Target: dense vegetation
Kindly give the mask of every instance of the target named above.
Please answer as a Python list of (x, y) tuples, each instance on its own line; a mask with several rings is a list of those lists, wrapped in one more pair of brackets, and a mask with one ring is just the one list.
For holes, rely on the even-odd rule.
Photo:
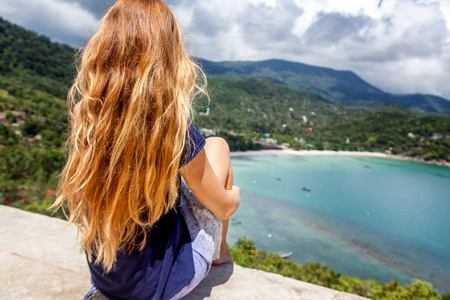
[[(348, 108), (321, 101), (311, 95), (280, 86), (267, 79), (213, 79), (208, 83), (212, 99), (209, 104), (210, 112), (208, 116), (203, 115), (197, 116), (197, 124), (204, 127), (214, 128), (218, 131), (234, 131), (243, 134), (247, 140), (262, 139), (268, 136), (275, 138), (279, 144), (288, 143), (295, 149), (318, 149), (358, 151), (375, 151), (382, 152), (389, 149), (392, 153), (410, 156), (420, 156), (427, 160), (434, 159), (450, 160), (450, 116), (415, 113), (396, 103), (391, 103), (378, 109)], [(200, 101), (198, 111), (204, 111), (209, 103)]]
[(386, 284), (381, 284), (374, 280), (363, 280), (359, 278), (344, 276), (337, 272), (317, 262), (312, 262), (305, 265), (293, 262), (289, 259), (285, 258), (281, 258), (278, 254), (272, 253), (262, 250), (256, 250), (255, 243), (247, 238), (240, 238), (230, 250), (230, 254), (236, 263), (244, 267), (257, 269), (278, 274), (340, 291), (354, 294), (373, 299), (406, 300), (420, 300), (424, 299), (437, 300), (446, 300), (450, 299), (450, 295), (441, 295), (433, 288), (431, 284), (417, 279), (410, 283), (403, 286), (396, 280)]
[(20, 82), (22, 86), (29, 88), (40, 90), (61, 98), (65, 98), (69, 86), (75, 73), (74, 56), (74, 49), (69, 46), (52, 42), (47, 37), (38, 35), (21, 27), (0, 18), (0, 73), (3, 77), (7, 77), (12, 81)]
[(3, 204), (10, 205), (41, 213), (50, 214), (46, 209), (53, 200), (54, 191), (57, 185), (57, 177), (64, 164), (64, 153), (62, 147), (64, 143), (67, 126), (67, 115), (64, 101), (44, 92), (25, 88), (13, 81), (6, 80), (4, 77), (0, 77), (0, 112), (6, 117), (0, 125), (0, 198)]

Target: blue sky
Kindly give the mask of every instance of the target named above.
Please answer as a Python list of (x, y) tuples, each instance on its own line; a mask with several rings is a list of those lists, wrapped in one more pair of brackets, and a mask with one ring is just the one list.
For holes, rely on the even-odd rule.
[[(233, 60), (259, 60), (276, 58), (355, 72), (368, 82), (386, 91), (396, 93), (430, 93), (450, 99), (450, 12), (450, 0), (383, 0), (380, 6), (380, 0), (196, 0), (167, 0), (167, 4), (173, 9), (188, 37), (187, 41), (191, 54), (214, 61)], [(101, 17), (115, 1), (79, 0), (0, 0), (0, 16), (10, 21), (49, 37), (53, 40), (79, 47), (95, 32)]]

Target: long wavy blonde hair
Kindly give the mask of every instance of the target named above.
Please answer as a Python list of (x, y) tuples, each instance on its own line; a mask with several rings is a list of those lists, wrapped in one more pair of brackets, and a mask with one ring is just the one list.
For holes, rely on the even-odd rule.
[(106, 273), (112, 270), (118, 251), (128, 251), (144, 248), (150, 227), (164, 214), (175, 206), (178, 195), (180, 162), (187, 143), (192, 100), (197, 93), (204, 91), (205, 79), (202, 86), (196, 85), (199, 73), (204, 80), (204, 75), (186, 53), (179, 24), (169, 7), (160, 0), (120, 0), (106, 13), (99, 30), (83, 49), (78, 74), (68, 96), (71, 130), (67, 143), (68, 149), (68, 159), (59, 184), (57, 199), (53, 207), (66, 206), (70, 213), (69, 223), (74, 223), (82, 233), (80, 243), (92, 262), (103, 266)]

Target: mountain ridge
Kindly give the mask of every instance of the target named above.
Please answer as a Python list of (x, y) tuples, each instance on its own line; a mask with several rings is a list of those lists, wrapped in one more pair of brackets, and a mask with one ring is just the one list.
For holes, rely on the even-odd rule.
[(261, 61), (231, 61), (215, 62), (200, 58), (196, 58), (208, 76), (223, 78), (265, 78), (273, 80), (277, 84), (316, 95), (320, 99), (336, 105), (355, 107), (366, 107), (370, 108), (381, 107), (391, 102), (395, 102), (415, 111), (450, 114), (450, 101), (438, 96), (418, 93), (410, 94), (393, 94), (385, 92), (367, 82), (352, 71), (344, 71), (323, 67), (318, 67), (298, 62), (294, 62), (278, 59), (272, 59)]

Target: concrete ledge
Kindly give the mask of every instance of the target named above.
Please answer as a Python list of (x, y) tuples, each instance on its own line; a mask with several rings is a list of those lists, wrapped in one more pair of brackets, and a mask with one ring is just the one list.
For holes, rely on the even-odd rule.
[(65, 221), (0, 205), (0, 283), (0, 299), (82, 299), (85, 293), (91, 286), (89, 270), (84, 256), (76, 246), (77, 229), (72, 226), (65, 229), (66, 223)]
[[(91, 286), (89, 272), (84, 254), (79, 251), (75, 244), (77, 233), (76, 228), (72, 226), (66, 228), (66, 222), (61, 220), (27, 212), (0, 205), (0, 299), (81, 299)], [(273, 274), (229, 264), (213, 268), (207, 278), (190, 294), (184, 299), (286, 299), (309, 300), (337, 300), (344, 299), (355, 300), (364, 298), (339, 292), (329, 289)]]

